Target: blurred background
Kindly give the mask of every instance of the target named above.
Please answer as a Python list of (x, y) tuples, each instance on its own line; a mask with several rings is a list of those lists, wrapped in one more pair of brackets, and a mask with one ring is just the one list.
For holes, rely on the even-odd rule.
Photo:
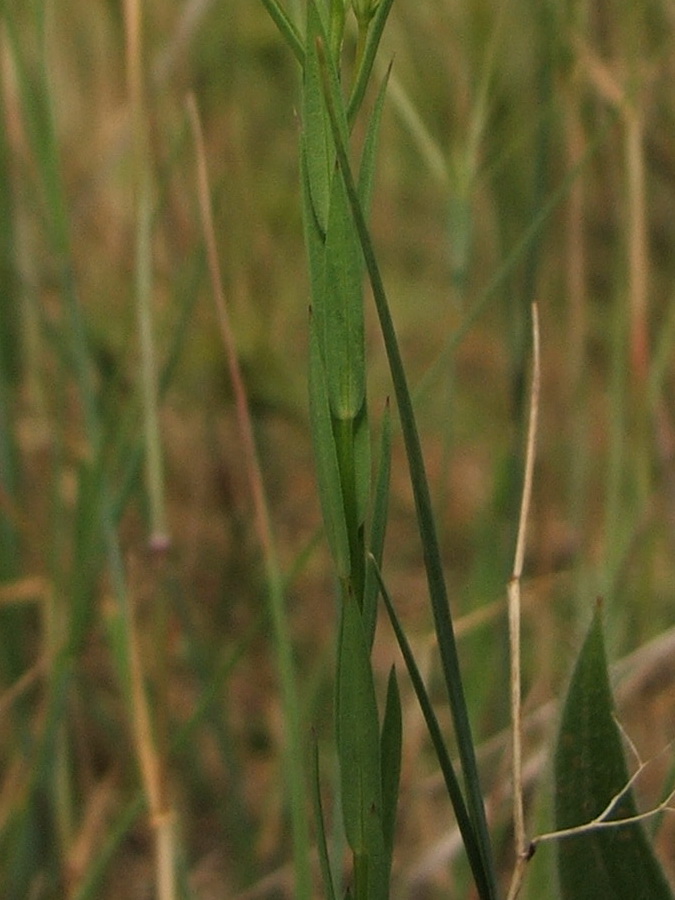
[[(247, 0), (151, 0), (143, 5), (142, 60), (151, 214), (151, 300), (169, 553), (157, 555), (148, 546), (153, 521), (143, 464), (142, 350), (138, 325), (137, 172), (127, 59), (126, 7), (110, 1), (63, 0), (58, 4), (19, 4), (0, 13), (0, 774), (0, 874), (7, 897), (153, 897), (151, 828), (138, 800), (141, 783), (129, 697), (119, 658), (120, 579), (131, 606), (150, 700), (164, 710), (156, 727), (166, 749), (164, 779), (179, 826), (184, 896), (274, 898), (292, 895), (286, 798), (279, 765), (284, 726), (260, 549), (199, 220), (194, 146), (185, 105), (195, 94), (205, 133), (220, 266), (251, 407), (286, 591), (305, 735), (314, 727), (330, 773), (336, 594), (320, 527), (306, 406), (307, 282), (299, 197), (299, 67), (261, 4)], [(525, 573), (523, 626), (529, 821), (532, 833), (548, 825), (548, 759), (557, 724), (554, 701), (564, 689), (596, 598), (601, 595), (622, 723), (644, 760), (661, 751), (673, 736), (675, 472), (674, 338), (675, 144), (673, 8), (670, 3), (426, 1), (395, 0), (380, 53), (378, 82), (393, 60), (379, 148), (371, 225), (415, 400), (436, 509), (498, 854), (507, 880), (512, 861), (508, 798), (508, 652), (504, 593), (512, 568), (521, 491), (532, 349), (532, 303), (539, 303), (542, 356), (539, 443)], [(455, 825), (415, 702), (404, 678), (404, 754), (394, 897), (471, 897)], [(404, 455), (396, 435), (385, 576), (431, 686), (436, 676), (431, 619)], [(375, 432), (391, 387), (374, 311), (367, 293), (370, 412)], [(656, 803), (671, 769), (665, 752), (637, 785), (643, 807)], [(555, 897), (548, 846), (534, 860), (525, 895)], [(384, 618), (374, 652), (379, 673), (403, 666)], [(655, 837), (665, 865), (675, 870), (667, 821)], [(344, 51), (348, 78), (356, 36), (349, 30)], [(287, 10), (300, 23), (304, 4), (296, 0)]]

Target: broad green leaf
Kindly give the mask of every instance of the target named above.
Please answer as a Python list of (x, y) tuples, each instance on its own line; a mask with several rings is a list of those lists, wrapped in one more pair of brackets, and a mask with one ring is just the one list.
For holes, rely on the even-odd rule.
[[(598, 607), (577, 661), (564, 707), (555, 757), (555, 794), (556, 828), (561, 830), (586, 824), (600, 815), (628, 783), (629, 777), (622, 747), (620, 731), (615, 721), (602, 631), (601, 612)], [(640, 823), (591, 830), (577, 836), (561, 838), (558, 845), (558, 867), (563, 900), (672, 900), (672, 894)], [(625, 791), (608, 816), (614, 820), (637, 815), (637, 808), (631, 791)]]
[(336, 725), (345, 833), (352, 852), (356, 855), (369, 858), (373, 864), (384, 858), (384, 844), (382, 830), (382, 787), (380, 767), (379, 725), (369, 650), (366, 645), (360, 612), (355, 598), (347, 592), (343, 599), (339, 645)]
[(323, 363), (313, 313), (310, 318), (309, 387), (309, 409), (313, 444), (316, 463), (319, 495), (326, 535), (339, 579), (347, 579), (350, 571), (350, 551), (343, 499), (343, 494), (331, 418)]
[(383, 834), (389, 870), (393, 852), (395, 825), (400, 779), (402, 739), (402, 719), (400, 699), (395, 669), (392, 665), (389, 677), (381, 740), (382, 804), (383, 804), (382, 819)]

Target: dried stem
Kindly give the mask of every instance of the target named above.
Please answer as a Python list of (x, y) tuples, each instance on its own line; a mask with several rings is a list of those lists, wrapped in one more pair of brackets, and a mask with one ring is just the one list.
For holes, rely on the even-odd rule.
[(511, 653), (510, 677), (511, 691), (512, 741), (513, 816), (517, 859), (516, 869), (509, 894), (509, 900), (516, 897), (522, 881), (522, 874), (530, 853), (525, 834), (523, 799), (521, 680), (520, 624), (521, 599), (520, 588), (525, 549), (526, 529), (531, 497), (535, 457), (540, 383), (540, 350), (538, 308), (533, 303), (533, 368), (529, 423), (527, 440), (526, 461), (513, 573), (508, 585), (508, 604), (509, 634)]

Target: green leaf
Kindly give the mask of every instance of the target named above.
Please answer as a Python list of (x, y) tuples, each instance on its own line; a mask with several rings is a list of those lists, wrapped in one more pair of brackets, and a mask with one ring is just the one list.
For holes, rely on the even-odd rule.
[[(322, 14), (315, 0), (307, 0), (306, 41), (303, 74), (302, 107), (302, 151), (306, 158), (311, 199), (318, 224), (324, 233), (327, 229), (328, 213), (335, 158), (323, 93), (323, 85), (318, 56), (317, 46), (328, 47), (328, 37)], [(339, 110), (339, 126), (344, 140), (347, 141), (347, 124), (343, 98), (340, 90), (339, 77), (332, 57), (329, 53), (326, 63), (328, 81), (334, 102)]]
[(350, 551), (350, 567), (349, 576), (352, 589), (361, 610), (363, 602), (365, 575), (365, 556), (364, 523), (368, 501), (370, 485), (370, 453), (366, 403), (364, 398), (361, 413), (354, 419), (340, 419), (333, 417), (332, 422), (339, 471), (343, 496), (343, 506)]
[(402, 735), (402, 719), (400, 698), (395, 669), (392, 665), (389, 677), (381, 740), (382, 806), (382, 826), (389, 871), (393, 852), (396, 812), (399, 789), (401, 765)]
[(382, 808), (382, 787), (380, 767), (379, 727), (376, 700), (369, 652), (364, 637), (361, 615), (354, 597), (348, 593), (343, 599), (339, 647), (336, 724), (345, 833), (350, 847), (355, 855), (376, 860), (384, 857), (384, 845), (381, 820)]
[[(380, 445), (380, 454), (370, 529), (370, 551), (378, 568), (381, 568), (387, 524), (391, 462), (392, 429), (390, 403), (387, 401), (383, 418)], [(368, 646), (372, 649), (376, 627), (377, 611), (377, 600), (379, 592), (379, 586), (374, 566), (368, 565), (366, 571), (362, 613), (365, 633)]]
[(376, 55), (381, 39), (385, 24), (391, 8), (393, 0), (381, 0), (369, 27), (364, 51), (354, 83), (348, 106), (348, 121), (353, 123), (364, 99), (366, 88), (370, 79)]
[(330, 411), (324, 368), (314, 316), (310, 313), (309, 394), (309, 409), (313, 444), (316, 463), (319, 495), (326, 535), (339, 579), (346, 579), (350, 572), (350, 550), (343, 498), (342, 486)]
[(305, 54), (301, 38), (294, 24), (286, 12), (276, 0), (262, 0), (263, 4), (300, 64), (304, 65)]
[(335, 900), (335, 893), (328, 849), (321, 796), (318, 747), (316, 737), (313, 733), (312, 746), (312, 773), (313, 801), (317, 833), (318, 852), (325, 895), (330, 900)]
[(372, 475), (371, 469), (370, 436), (367, 403), (365, 396), (360, 410), (353, 422), (353, 430), (356, 521), (360, 533), (361, 555), (360, 567), (365, 567), (365, 554), (363, 538), (363, 530), (369, 504), (371, 479)]
[(314, 0), (309, 0), (307, 7), (305, 62), (303, 72), (302, 109), (302, 152), (307, 168), (309, 190), (315, 215), (321, 230), (325, 233), (327, 225), (330, 192), (334, 155), (330, 148), (330, 138), (322, 93), (322, 84), (316, 48), (316, 38), (326, 41), (325, 29)]
[(315, 208), (312, 200), (308, 167), (307, 153), (303, 144), (300, 155), (300, 170), (302, 194), (304, 234), (308, 261), (311, 292), (314, 304), (319, 306), (319, 311), (325, 303), (325, 296), (326, 292), (325, 283), (326, 274), (325, 253), (325, 225), (321, 227), (315, 214)]
[(389, 594), (378, 567), (371, 556), (370, 563), (374, 570), (383, 599), (422, 712), (440, 765), (449, 798), (452, 804), (472, 872), (481, 898), (491, 897), (490, 888), (484, 869), (483, 859), (475, 829), (470, 817), (461, 787), (441, 731), (440, 726), (410, 645), (401, 625)]
[(362, 208), (367, 218), (369, 214), (374, 180), (376, 155), (380, 127), (387, 87), (391, 71), (390, 65), (380, 87), (375, 105), (368, 126), (360, 164), (358, 190)]
[[(598, 607), (577, 661), (564, 707), (555, 757), (555, 793), (556, 829), (561, 830), (585, 824), (602, 814), (612, 799), (622, 792), (629, 780), (619, 729), (615, 721), (602, 630), (601, 613)], [(672, 900), (672, 894), (640, 823), (605, 827), (560, 839), (558, 846), (558, 867), (563, 900)], [(612, 820), (635, 816), (637, 808), (631, 791), (624, 791), (608, 816)]]
[(337, 172), (331, 187), (329, 215), (325, 246), (326, 264), (325, 291), (321, 308), (315, 309), (320, 324), (331, 408), (335, 417), (343, 420), (356, 418), (364, 402), (366, 378), (363, 297), (363, 264), (360, 246), (354, 230), (343, 180)]

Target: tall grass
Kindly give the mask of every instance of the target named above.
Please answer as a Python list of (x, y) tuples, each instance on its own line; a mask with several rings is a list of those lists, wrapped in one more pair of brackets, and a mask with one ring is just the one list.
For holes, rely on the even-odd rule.
[[(659, 810), (645, 819), (666, 871), (672, 874), (670, 814), (658, 807), (672, 782), (669, 741), (673, 475), (671, 211), (672, 23), (667, 3), (634, 14), (624, 6), (404, 3), (247, 2), (104, 6), (72, 0), (62, 4), (3, 4), (0, 49), (0, 889), (5, 897), (118, 897), (151, 887), (160, 897), (403, 896), (507, 896), (514, 866), (521, 897), (566, 897), (583, 888), (564, 875), (590, 850), (614, 858), (622, 829), (596, 822), (602, 808), (576, 815), (564, 735), (586, 735), (578, 752), (599, 805), (637, 769), (634, 800), (622, 794), (624, 815)], [(522, 776), (522, 822), (512, 822), (507, 602), (522, 495), (531, 362), (530, 309), (539, 307), (542, 363), (537, 457), (521, 589)], [(655, 896), (669, 893), (634, 822), (627, 829)], [(602, 739), (574, 715), (587, 701), (589, 684), (603, 684), (596, 708)], [(204, 146), (199, 167), (185, 98), (193, 92)], [(595, 749), (612, 759), (612, 778), (598, 780)], [(604, 628), (609, 661), (624, 658), (605, 687)], [(626, 755), (608, 711), (613, 689)], [(592, 606), (603, 595), (603, 622)]]

